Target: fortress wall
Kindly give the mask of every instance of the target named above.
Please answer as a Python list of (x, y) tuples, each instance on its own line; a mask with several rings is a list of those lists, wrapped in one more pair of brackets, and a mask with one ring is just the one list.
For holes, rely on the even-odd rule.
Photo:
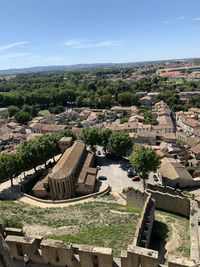
[(69, 243), (65, 243), (61, 241), (56, 241), (48, 239), (44, 240), (41, 241), (40, 246), (41, 249), (43, 262), (46, 264), (50, 264), (58, 266), (64, 266), (73, 267), (74, 265), (73, 260), (75, 260), (73, 252), (72, 245)]
[(176, 190), (173, 188), (169, 186), (164, 186), (156, 184), (155, 185), (149, 184), (147, 184), (147, 188), (148, 186), (147, 192), (148, 190), (149, 189), (153, 191), (158, 191), (163, 193), (167, 193), (173, 195), (184, 196), (184, 195), (180, 189), (176, 189)]
[(80, 266), (83, 267), (96, 267), (94, 266), (103, 267), (112, 267), (113, 265), (113, 260), (112, 249), (108, 248), (95, 247), (87, 246), (84, 246), (80, 247), (78, 252), (80, 259)]
[(148, 189), (148, 192), (151, 193), (152, 198), (154, 199), (156, 204), (155, 205), (156, 208), (159, 209), (169, 212), (181, 215), (186, 217), (189, 218), (190, 214), (190, 202), (188, 198), (179, 196), (172, 195), (167, 193), (163, 193), (158, 191), (153, 191)]
[(139, 190), (135, 190), (134, 188), (130, 187), (131, 188), (127, 188), (123, 190), (123, 192), (126, 196), (127, 205), (130, 205), (138, 208), (143, 209), (145, 203), (149, 195), (147, 192), (142, 192)]
[(153, 226), (154, 218), (155, 205), (155, 201), (153, 200), (152, 199), (150, 194), (146, 192), (142, 192), (138, 190), (136, 190), (132, 188), (128, 188), (124, 190), (124, 193), (127, 197), (127, 204), (135, 207), (139, 207), (143, 209), (141, 215), (140, 220), (137, 227), (134, 238), (133, 245), (138, 246), (145, 247), (147, 248), (149, 244), (152, 230)]
[(158, 252), (152, 250), (134, 246), (130, 245), (128, 248), (127, 255), (127, 265), (121, 265), (121, 267), (158, 267)]
[[(120, 265), (114, 263), (112, 252), (112, 249), (108, 248), (97, 247), (82, 245), (74, 245), (60, 241), (50, 240), (51, 239), (44, 240), (33, 238), (17, 236), (7, 236), (5, 240), (10, 249), (11, 255), (16, 259), (23, 261), (23, 255), (26, 253), (33, 263), (44, 264), (49, 264), (58, 267), (105, 267), (159, 267), (158, 252), (153, 250), (132, 245), (128, 245), (128, 250), (122, 252), (120, 260), (122, 261)], [(195, 267), (195, 261), (189, 260), (184, 258), (176, 257), (178, 258), (173, 257), (169, 261), (165, 267)], [(2, 267), (11, 267), (11, 265), (0, 265)], [(0, 264), (1, 262), (1, 257), (0, 258)], [(21, 250), (19, 249), (21, 245)], [(1, 255), (1, 249), (0, 254)]]

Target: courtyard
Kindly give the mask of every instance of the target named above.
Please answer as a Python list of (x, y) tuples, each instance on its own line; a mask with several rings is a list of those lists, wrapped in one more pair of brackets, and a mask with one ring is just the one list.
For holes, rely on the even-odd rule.
[[(100, 169), (98, 173), (97, 177), (103, 176), (107, 177), (106, 183), (107, 182), (111, 185), (112, 189), (112, 191), (116, 191), (120, 193), (122, 192), (124, 188), (132, 187), (135, 189), (143, 190), (143, 183), (140, 179), (140, 181), (132, 181), (132, 178), (127, 177), (127, 172), (129, 164), (128, 160), (123, 160), (125, 159), (115, 161), (107, 158), (103, 155), (101, 153), (101, 155), (97, 157), (97, 165), (99, 165)], [(148, 183), (154, 184), (158, 183), (153, 180), (153, 177), (154, 173), (150, 173), (149, 176)]]
[(27, 236), (33, 236), (40, 235), (46, 238), (50, 238), (78, 244), (85, 244), (113, 248), (113, 252), (115, 256), (119, 256), (121, 250), (126, 249), (128, 245), (133, 241), (134, 233), (140, 217), (140, 209), (135, 208), (118, 204), (113, 196), (99, 197), (97, 201), (88, 203), (80, 204), (64, 208), (50, 208), (44, 209), (23, 204), (16, 201), (0, 201), (0, 211), (2, 215), (0, 219), (0, 224), (12, 227), (22, 228)]

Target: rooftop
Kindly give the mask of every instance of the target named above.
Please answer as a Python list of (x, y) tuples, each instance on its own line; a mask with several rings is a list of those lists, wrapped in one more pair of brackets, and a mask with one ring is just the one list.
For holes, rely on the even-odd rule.
[(178, 162), (174, 160), (170, 159), (170, 160), (167, 158), (163, 158), (162, 161), (161, 165), (159, 169), (159, 171), (161, 174), (163, 176), (173, 180), (180, 178), (188, 180), (193, 180), (193, 178), (187, 170), (185, 166), (184, 166)]

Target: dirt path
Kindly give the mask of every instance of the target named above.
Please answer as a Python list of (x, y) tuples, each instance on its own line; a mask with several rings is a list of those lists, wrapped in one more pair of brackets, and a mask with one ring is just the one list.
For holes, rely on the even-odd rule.
[[(108, 200), (99, 197), (95, 198), (90, 198), (82, 200), (66, 203), (45, 203), (37, 201), (33, 199), (29, 198), (25, 196), (22, 196), (18, 201), (22, 202), (25, 204), (31, 205), (42, 208), (57, 208), (68, 207), (73, 205), (82, 204), (88, 202), (92, 202), (105, 201), (105, 202)], [(112, 195), (116, 198), (116, 203), (123, 205), (126, 205), (126, 200), (123, 199), (118, 192), (112, 191), (111, 194)], [(103, 189), (102, 187), (102, 191), (107, 187), (106, 183)]]
[[(166, 237), (166, 242), (163, 242), (160, 249), (159, 254), (159, 259), (160, 263), (164, 264), (168, 258), (169, 256), (169, 254), (174, 254), (180, 243), (179, 228), (178, 222), (175, 221), (170, 224), (171, 228), (167, 238)], [(167, 220), (167, 216), (159, 214), (158, 217), (162, 222), (166, 222)]]
[(165, 247), (166, 251), (165, 258), (168, 258), (168, 255), (174, 252), (178, 247), (180, 243), (180, 238), (177, 228), (178, 230), (178, 226), (177, 223), (170, 225), (172, 226), (172, 230), (170, 238), (167, 242)]

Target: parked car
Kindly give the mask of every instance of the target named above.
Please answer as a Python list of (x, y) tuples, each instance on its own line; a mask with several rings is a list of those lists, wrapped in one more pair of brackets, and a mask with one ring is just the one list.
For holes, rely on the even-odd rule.
[(138, 176), (134, 176), (132, 179), (132, 181), (140, 181), (140, 177)]
[[(130, 167), (127, 171), (128, 176), (130, 177), (136, 176), (137, 174), (136, 170), (134, 168)], [(129, 175), (130, 175), (131, 176), (129, 176)]]
[(158, 177), (155, 173), (153, 176), (154, 181), (159, 181)]
[(107, 177), (105, 176), (99, 176), (98, 179), (104, 181), (102, 180), (107, 180)]

